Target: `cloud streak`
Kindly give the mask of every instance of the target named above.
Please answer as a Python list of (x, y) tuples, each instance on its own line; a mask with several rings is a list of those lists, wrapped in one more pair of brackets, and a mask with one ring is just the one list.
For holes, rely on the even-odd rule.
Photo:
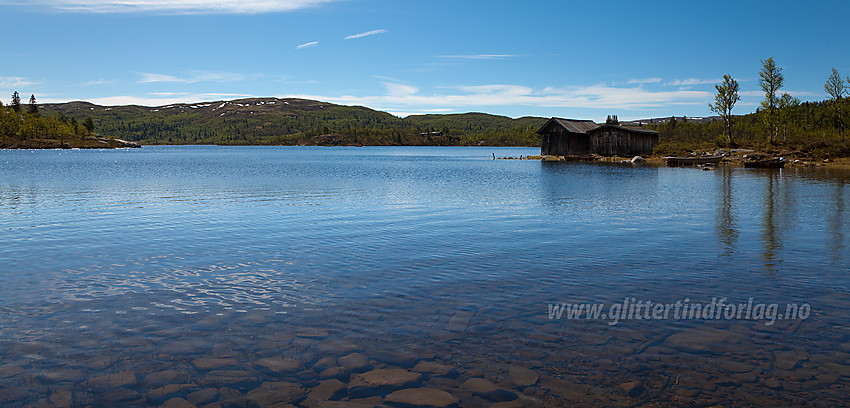
[(690, 78), (681, 80), (679, 79), (664, 83), (663, 86), (690, 86), (695, 85), (716, 84), (722, 82), (722, 79), (705, 79)]
[(346, 37), (345, 36), (345, 40), (348, 40), (361, 38), (369, 36), (387, 33), (388, 31), (384, 29), (376, 29), (378, 30), (374, 30), (356, 34), (350, 35)]
[(245, 79), (244, 75), (236, 73), (217, 72), (197, 71), (186, 77), (179, 77), (167, 74), (149, 73), (139, 73), (142, 77), (138, 82), (143, 84), (158, 83), (181, 83), (188, 84), (202, 82), (216, 82), (220, 83), (227, 82), (236, 82)]
[(290, 97), (321, 100), (340, 104), (369, 106), (375, 109), (394, 111), (424, 110), (434, 108), (460, 110), (471, 107), (516, 106), (530, 106), (550, 108), (585, 108), (635, 110), (667, 107), (671, 105), (694, 104), (705, 104), (713, 98), (711, 92), (690, 90), (660, 91), (652, 91), (639, 87), (618, 87), (602, 85), (562, 88), (552, 88), (536, 89), (520, 85), (498, 84), (454, 87), (443, 93), (422, 94), (420, 89), (412, 86), (388, 82), (384, 84), (385, 91), (384, 95), (364, 96), (286, 95)]
[(297, 46), (296, 49), (300, 49), (318, 46), (319, 42), (318, 41), (314, 41), (312, 42), (308, 42)]
[(663, 79), (658, 77), (651, 77), (653, 78), (635, 79), (631, 79), (627, 81), (627, 84), (640, 84), (655, 83), (662, 82)]
[(508, 54), (473, 54), (469, 55), (445, 55), (439, 56), (440, 58), (455, 59), (487, 60), (504, 59), (519, 57), (518, 55)]
[(253, 14), (277, 12), (289, 12), (301, 9), (313, 7), (339, 0), (263, 0), (255, 1), (233, 0), (124, 0), (120, 1), (98, 0), (35, 0), (21, 6), (34, 8), (47, 9), (60, 12), (97, 13), (128, 13), (147, 12), (167, 14)]
[(23, 77), (8, 77), (0, 76), (0, 87), (9, 87), (9, 88), (26, 86), (35, 85), (39, 84), (40, 82), (31, 81)]

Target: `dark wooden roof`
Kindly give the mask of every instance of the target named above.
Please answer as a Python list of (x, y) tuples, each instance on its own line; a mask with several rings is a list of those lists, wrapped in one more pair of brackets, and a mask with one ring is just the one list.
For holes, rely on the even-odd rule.
[(586, 133), (591, 130), (599, 127), (596, 123), (590, 120), (582, 120), (558, 118), (553, 117), (540, 128), (537, 133), (542, 134), (544, 129), (550, 126), (553, 122), (559, 126), (572, 133)]
[(657, 135), (661, 133), (656, 131), (655, 131), (644, 128), (634, 127), (625, 127), (623, 126), (606, 124), (606, 125), (599, 126), (595, 128), (588, 131), (589, 132), (597, 131), (601, 130), (605, 128), (613, 128), (622, 130), (633, 133), (650, 134)]

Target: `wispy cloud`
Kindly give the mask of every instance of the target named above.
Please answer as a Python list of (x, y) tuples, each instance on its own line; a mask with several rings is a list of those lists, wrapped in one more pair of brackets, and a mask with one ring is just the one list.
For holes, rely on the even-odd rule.
[(9, 87), (7, 88), (16, 87), (21, 87), (25, 86), (36, 85), (40, 83), (40, 82), (33, 81), (23, 77), (8, 77), (0, 76), (0, 87)]
[(314, 41), (312, 42), (308, 42), (297, 46), (296, 49), (301, 49), (305, 48), (318, 46), (319, 42), (318, 41)]
[[(125, 95), (101, 97), (90, 98), (86, 100), (92, 103), (104, 106), (117, 106), (134, 105), (150, 107), (158, 107), (181, 103), (194, 103), (207, 102), (217, 100), (229, 100), (243, 98), (255, 97), (255, 95), (241, 94), (219, 93), (185, 94), (179, 93), (152, 93), (145, 96), (135, 96)], [(42, 103), (57, 103), (66, 102), (69, 100), (53, 99), (46, 99), (42, 98)]]
[(153, 73), (141, 73), (142, 77), (139, 81), (139, 83), (148, 83), (171, 82), (188, 82), (184, 79), (180, 78), (170, 75)]
[(115, 80), (95, 79), (94, 79), (85, 83), (86, 86), (95, 86), (100, 85), (111, 84), (116, 82)]
[(116, 1), (94, 0), (34, 0), (27, 3), (23, 7), (44, 8), (61, 12), (102, 13), (125, 13), (148, 12), (168, 14), (253, 14), (275, 12), (287, 12), (312, 7), (339, 0), (265, 0), (255, 1), (233, 0), (128, 0)]
[(245, 79), (244, 75), (236, 73), (199, 71), (195, 71), (184, 77), (179, 77), (167, 74), (151, 73), (141, 73), (142, 78), (138, 81), (140, 83), (183, 83), (187, 84), (201, 82), (235, 82)]
[(383, 83), (386, 92), (382, 95), (366, 96), (344, 96), (288, 95), (286, 96), (322, 100), (343, 104), (369, 106), (376, 109), (398, 112), (420, 111), (433, 108), (459, 110), (469, 107), (514, 106), (518, 105), (542, 107), (571, 108), (589, 108), (634, 110), (663, 107), (681, 104), (703, 104), (711, 100), (712, 96), (711, 92), (688, 90), (662, 91), (652, 91), (639, 87), (618, 87), (602, 85), (562, 88), (547, 87), (542, 90), (520, 85), (499, 84), (452, 87), (446, 92), (424, 94), (414, 86), (395, 83)]
[(628, 84), (638, 84), (655, 83), (662, 82), (663, 79), (658, 77), (650, 77), (652, 78), (635, 79), (631, 79), (626, 82)]
[(350, 35), (344, 38), (347, 40), (362, 38), (363, 37), (375, 35), (387, 33), (388, 31), (384, 29), (376, 29), (378, 30), (374, 30), (356, 34)]
[(518, 57), (518, 55), (508, 54), (472, 54), (470, 55), (445, 55), (439, 56), (440, 58), (459, 59), (485, 60), (504, 59), (513, 58)]
[(690, 78), (686, 79), (679, 79), (664, 83), (663, 86), (690, 86), (694, 85), (715, 84), (722, 82), (722, 79), (705, 79)]

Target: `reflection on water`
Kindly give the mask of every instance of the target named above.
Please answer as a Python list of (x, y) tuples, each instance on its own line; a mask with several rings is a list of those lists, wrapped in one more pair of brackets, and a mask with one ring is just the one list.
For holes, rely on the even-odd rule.
[[(416, 388), (435, 405), (488, 406), (501, 400), (518, 406), (791, 405), (814, 401), (829, 406), (842, 405), (850, 391), (850, 333), (846, 332), (849, 288), (845, 186), (848, 173), (813, 169), (755, 170), (723, 167), (716, 171), (595, 164), (491, 160), (494, 148), (280, 148), (157, 147), (122, 151), (0, 152), (0, 406), (133, 406), (190, 404), (196, 406), (336, 406), (401, 405), (406, 395), (397, 390)], [(765, 323), (764, 319), (625, 319), (614, 325), (604, 319), (548, 319), (549, 302), (614, 304), (629, 299), (667, 304), (685, 300), (704, 304), (721, 297), (734, 304), (754, 302), (811, 305), (811, 317)], [(499, 149), (497, 156), (529, 155), (535, 149)], [(389, 382), (378, 386), (369, 378), (389, 376)]]
[(734, 212), (733, 189), (732, 183), (733, 179), (733, 168), (729, 167), (720, 167), (717, 172), (722, 176), (719, 178), (720, 186), (720, 191), (717, 195), (718, 201), (717, 230), (719, 238), (724, 250), (723, 255), (728, 258), (732, 257), (736, 252), (736, 242), (738, 235)]

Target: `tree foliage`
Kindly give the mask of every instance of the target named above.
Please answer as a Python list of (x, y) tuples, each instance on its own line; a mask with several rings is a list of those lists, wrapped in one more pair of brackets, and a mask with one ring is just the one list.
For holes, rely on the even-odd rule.
[[(826, 93), (830, 95), (831, 99), (830, 100), (833, 110), (835, 125), (838, 130), (839, 136), (842, 141), (844, 140), (843, 132), (844, 128), (844, 124), (842, 108), (842, 100), (848, 89), (841, 77), (837, 69), (833, 68), (831, 74), (828, 78), (824, 86)], [(848, 83), (850, 83), (850, 78), (848, 78)]]
[(39, 112), (37, 103), (34, 94), (31, 94), (27, 111), (28, 114), (37, 115), (39, 115)]
[(11, 106), (14, 112), (20, 112), (21, 110), (21, 106), (20, 97), (17, 91), (14, 91), (12, 97), (11, 102)]
[(730, 75), (724, 75), (722, 83), (715, 85), (716, 91), (714, 104), (709, 104), (710, 110), (721, 116), (726, 126), (727, 144), (731, 146), (735, 146), (732, 130), (732, 110), (737, 101), (741, 99), (738, 93), (739, 89), (739, 85), (737, 81), (733, 79)]
[(784, 77), (782, 73), (782, 68), (777, 66), (772, 57), (765, 60), (761, 60), (762, 67), (759, 73), (759, 84), (765, 94), (765, 98), (760, 105), (766, 113), (764, 116), (765, 122), (768, 128), (768, 143), (774, 143), (777, 137), (780, 120), (778, 109), (779, 97), (776, 95), (784, 83)]

